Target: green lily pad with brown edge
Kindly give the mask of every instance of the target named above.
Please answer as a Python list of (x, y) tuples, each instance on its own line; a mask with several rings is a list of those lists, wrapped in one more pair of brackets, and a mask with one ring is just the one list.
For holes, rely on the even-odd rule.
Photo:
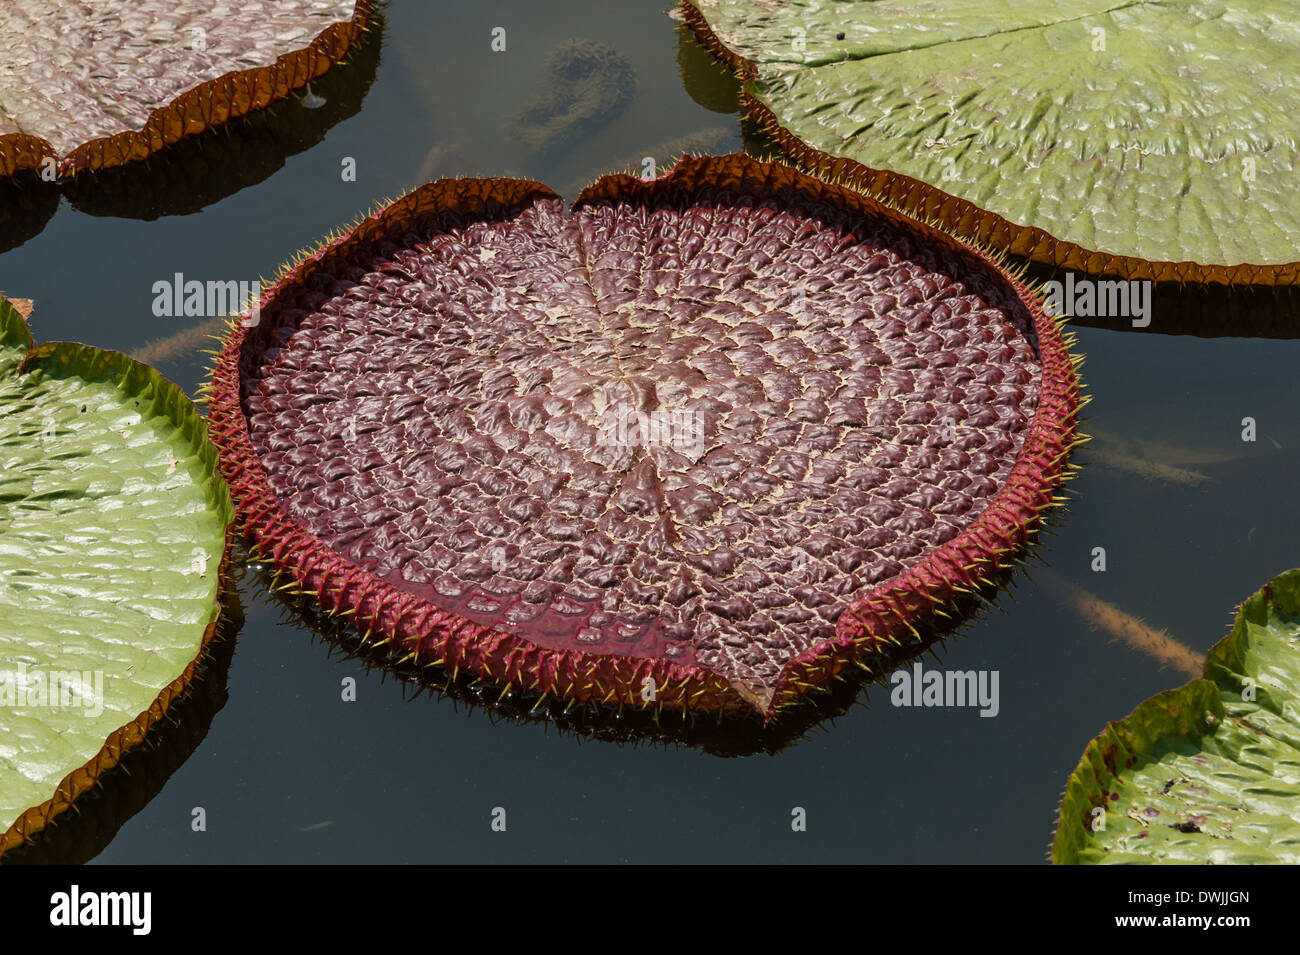
[(45, 171), (50, 162), (60, 178), (80, 171), (110, 168), (145, 158), (168, 145), (264, 107), (304, 87), (345, 56), (367, 26), (376, 6), (374, 0), (262, 0), (222, 5), (182, 0), (100, 0), (92, 6), (71, 0), (15, 0), (0, 6), (0, 177), (28, 170)]
[(1232, 631), (1208, 652), (1202, 678), (1147, 700), (1121, 721), (1112, 723), (1090, 743), (1068, 781), (1052, 849), (1052, 860), (1058, 864), (1135, 863), (1212, 864), (1300, 863), (1300, 569), (1292, 569), (1271, 580), (1239, 607)]
[(46, 827), (26, 834), (26, 841), (0, 853), (0, 865), (82, 865), (96, 858), (113, 842), (124, 825), (147, 807), (204, 742), (216, 716), (228, 702), (228, 675), (244, 619), (238, 581), (244, 568), (237, 550), (232, 550), (217, 628), (184, 692), (175, 698), (164, 719), (156, 720), (140, 743), (125, 751), (117, 765), (97, 776), (94, 788), (79, 795), (68, 811), (57, 814)]
[(405, 648), (406, 658), (570, 701), (759, 713), (765, 720), (853, 665), (875, 674), (894, 650), (917, 641), (916, 627), (1009, 564), (1056, 499), (1075, 437), (1078, 384), (1065, 336), (1034, 293), (982, 252), (846, 188), (740, 155), (684, 159), (658, 180), (608, 175), (587, 188), (569, 209), (542, 183), (501, 179), (437, 180), (388, 205), (290, 267), (231, 331), (215, 365), (209, 402), (212, 434), (245, 531), (259, 553), (326, 612), (346, 615), (369, 640)]
[(807, 0), (777, 4), (754, 0), (683, 0), (684, 17), (702, 42), (743, 78), (745, 107), (793, 159), (815, 173), (840, 179), (977, 243), (1054, 265), (1133, 278), (1252, 285), (1292, 285), (1300, 281), (1300, 206), (1293, 197), (1300, 166), (1300, 78), (1294, 53), (1300, 38), (1294, 7), (1286, 0), (1224, 0), (1195, 4), (1130, 3), (1107, 0), (1040, 0), (991, 4), (984, 0), (947, 0), (919, 5), (898, 0)]
[(187, 687), (217, 626), (233, 509), (202, 419), (181, 389), (127, 356), (73, 343), (33, 344), (26, 322), (7, 300), (0, 298), (0, 614), (5, 622), (0, 632), (0, 854), (22, 843), (49, 824), (147, 736)]

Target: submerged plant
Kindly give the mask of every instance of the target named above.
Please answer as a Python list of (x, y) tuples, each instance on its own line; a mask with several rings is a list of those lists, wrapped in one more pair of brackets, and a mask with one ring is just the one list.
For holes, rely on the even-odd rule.
[(327, 612), (350, 615), (365, 634), (404, 645), (412, 658), (567, 699), (685, 708), (750, 708), (770, 718), (780, 706), (855, 663), (870, 672), (923, 621), (1008, 563), (1055, 498), (1075, 436), (1077, 381), (1060, 329), (1029, 290), (982, 253), (838, 186), (741, 155), (685, 160), (655, 182), (609, 175), (584, 191), (569, 213), (546, 186), (519, 180), (443, 180), (416, 190), (300, 260), (262, 298), (257, 324), (237, 323), (217, 360), (210, 404), (213, 437), (249, 538)]
[(0, 297), (0, 615), (0, 740), (0, 854), (46, 826), (146, 735), (188, 685), (215, 630), (233, 510), (202, 421), (183, 392), (154, 371), (119, 354), (66, 342), (34, 347), (25, 320)]
[(533, 153), (546, 154), (609, 123), (627, 107), (636, 91), (636, 76), (626, 57), (613, 47), (600, 41), (574, 38), (557, 45), (547, 54), (541, 84), (514, 120), (514, 131), (520, 141)]

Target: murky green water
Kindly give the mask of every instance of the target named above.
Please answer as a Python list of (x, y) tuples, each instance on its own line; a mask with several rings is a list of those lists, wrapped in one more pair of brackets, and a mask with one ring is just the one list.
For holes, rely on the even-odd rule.
[[(1300, 474), (1299, 343), (1292, 341), (1160, 335), (1178, 319), (1166, 308), (1146, 331), (1079, 330), (1085, 382), (1094, 399), (1084, 428), (1106, 435), (1075, 457), (1086, 467), (1029, 569), (987, 614), (924, 660), (929, 666), (999, 671), (1000, 712), (984, 719), (973, 709), (894, 708), (881, 687), (864, 694), (860, 705), (777, 754), (725, 759), (690, 747), (603, 744), (535, 723), (509, 724), (428, 694), (412, 699), (401, 683), (340, 655), (287, 615), (250, 573), (241, 588), (245, 616), (225, 683), (228, 696), (201, 744), (96, 858), (106, 862), (490, 861), (1042, 862), (1063, 784), (1089, 738), (1147, 696), (1186, 680), (1083, 620), (1037, 579), (1054, 573), (1203, 652), (1225, 633), (1235, 604), (1296, 560), (1300, 521), (1291, 502)], [(36, 300), (36, 339), (73, 339), (130, 352), (194, 322), (153, 316), (153, 283), (179, 272), (198, 279), (269, 278), (292, 252), (428, 176), (508, 173), (546, 181), (569, 195), (596, 175), (700, 143), (716, 153), (743, 145), (734, 92), (664, 13), (668, 2), (442, 3), (396, 0), (386, 7), (377, 70), (360, 109), (261, 179), (190, 214), (145, 220), (93, 216), (64, 203), (40, 233), (0, 256), (0, 289)], [(597, 133), (533, 161), (506, 130), (507, 120), (534, 90), (546, 51), (572, 35), (603, 40), (621, 49), (637, 70), (638, 90), (624, 114)], [(205, 377), (202, 356), (183, 354), (159, 361), (164, 371), (191, 391)], [(1145, 475), (1113, 463), (1117, 453), (1195, 472), (1205, 480)], [(215, 154), (204, 168), (173, 170), (215, 188), (231, 158)], [(341, 680), (357, 678), (357, 702), (341, 702)], [(1241, 441), (1242, 418), (1258, 421), (1258, 441)], [(506, 808), (507, 832), (490, 829), (493, 807)], [(792, 808), (806, 808), (807, 831), (791, 831)], [(356, 160), (357, 180), (344, 183), (339, 171), (347, 156)], [(494, 27), (506, 28), (506, 53), (489, 48)], [(1097, 546), (1107, 549), (1106, 573), (1089, 569)], [(207, 831), (191, 831), (193, 808), (206, 809)], [(268, 173), (280, 159), (272, 147), (262, 160)]]

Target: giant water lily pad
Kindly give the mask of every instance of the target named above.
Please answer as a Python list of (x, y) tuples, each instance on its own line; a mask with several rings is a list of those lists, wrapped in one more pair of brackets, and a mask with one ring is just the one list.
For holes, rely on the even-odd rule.
[(1300, 25), (1288, 0), (1240, 0), (1187, 4), (1060, 0), (991, 4), (985, 0), (945, 0), (929, 3), (810, 0), (782, 4), (753, 0), (698, 0), (683, 3), (687, 21), (705, 44), (744, 76), (747, 107), (789, 153), (805, 164), (944, 222), (964, 236), (1046, 262), (1137, 277), (1288, 285), (1300, 280), (1300, 205), (1293, 200), (1300, 155), (1300, 72), (1294, 52), (1300, 41)]
[(52, 158), (60, 175), (83, 169), (101, 169), (144, 158), (171, 143), (263, 107), (303, 87), (344, 57), (368, 24), (375, 0), (264, 0), (219, 5), (173, 0), (97, 0), (93, 5), (73, 0), (12, 0), (0, 6), (0, 176), (40, 168)]
[(1136, 863), (1235, 864), (1300, 862), (1300, 568), (1280, 574), (1240, 606), (1232, 632), (1212, 648), (1206, 659), (1203, 678), (1144, 702), (1122, 721), (1111, 724), (1091, 742), (1067, 784), (1052, 854), (1057, 863)]
[(1077, 383), (1061, 332), (1027, 288), (981, 253), (841, 187), (741, 155), (684, 160), (657, 181), (609, 175), (582, 192), (570, 212), (546, 186), (521, 180), (439, 180), (393, 203), (294, 266), (263, 296), (259, 313), (234, 327), (213, 373), (212, 433), (249, 537), (326, 611), (350, 614), (363, 631), (398, 641), (419, 659), (572, 700), (754, 710), (766, 716), (855, 661), (870, 671), (932, 613), (1006, 563), (1053, 500), (1074, 436)]
[(169, 145), (162, 161), (134, 162), (97, 170), (94, 175), (76, 175), (51, 180), (28, 174), (0, 181), (0, 253), (22, 244), (40, 232), (57, 212), (62, 198), (79, 211), (93, 215), (147, 219), (193, 213), (268, 178), (284, 166), (289, 157), (316, 145), (339, 123), (357, 113), (370, 89), (379, 63), (383, 20), (377, 14), (344, 59), (315, 81), (292, 106), (259, 110)]
[(146, 734), (186, 686), (215, 628), (226, 544), (233, 511), (202, 421), (184, 392), (154, 371), (119, 354), (68, 343), (33, 346), (25, 321), (0, 297), (0, 618), (0, 853), (46, 825)]

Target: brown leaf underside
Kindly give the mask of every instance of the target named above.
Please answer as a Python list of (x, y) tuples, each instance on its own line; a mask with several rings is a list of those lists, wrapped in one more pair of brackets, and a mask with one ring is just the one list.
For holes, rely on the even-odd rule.
[(834, 635), (839, 610), (961, 533), (1006, 481), (1036, 409), (1040, 371), (1027, 312), (992, 274), (946, 258), (911, 233), (754, 178), (742, 188), (695, 184), (643, 201), (581, 204), (571, 217), (557, 200), (539, 199), (482, 221), (447, 215), (423, 221), (400, 247), (364, 248), (317, 276), (303, 295), (278, 300), (267, 325), (276, 326), (246, 388), (250, 432), (270, 485), (293, 519), (365, 570), (475, 622), (522, 635), (541, 646), (696, 663), (768, 696), (787, 662)]

